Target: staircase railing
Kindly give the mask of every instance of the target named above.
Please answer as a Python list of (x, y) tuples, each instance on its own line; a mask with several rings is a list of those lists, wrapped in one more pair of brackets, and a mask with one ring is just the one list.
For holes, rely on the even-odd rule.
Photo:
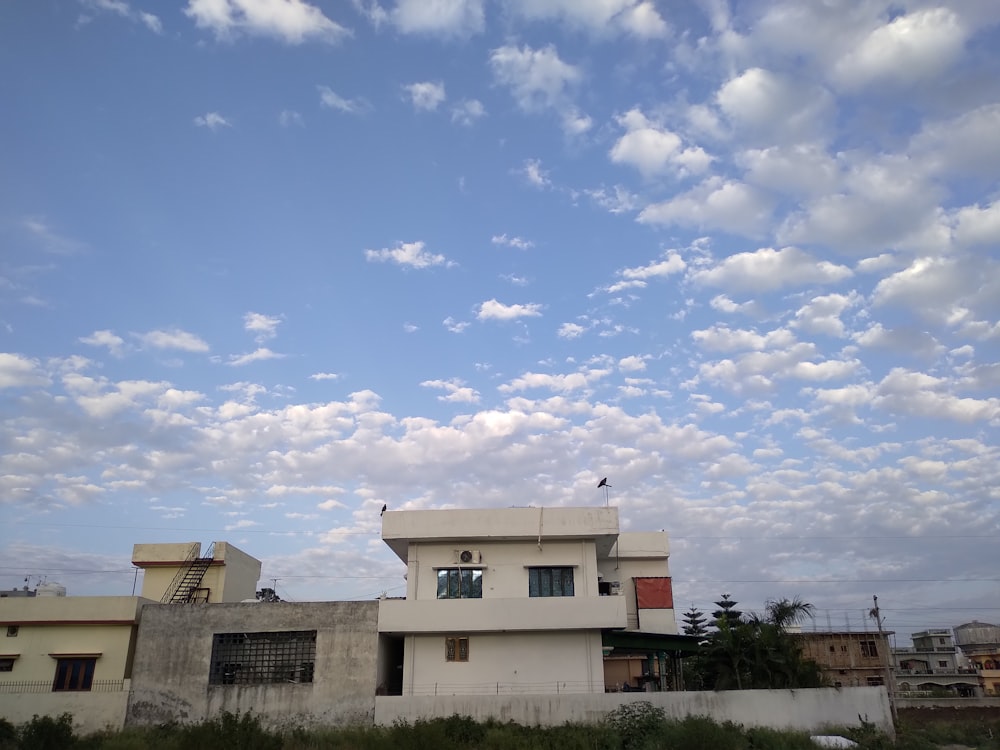
[(200, 545), (194, 545), (178, 570), (160, 601), (164, 603), (173, 603), (177, 601), (186, 601), (188, 596), (178, 597), (179, 590), (196, 564), (201, 570), (193, 586), (189, 586), (188, 595), (200, 582), (214, 558), (214, 541), (209, 546), (205, 556), (199, 558), (198, 553)]

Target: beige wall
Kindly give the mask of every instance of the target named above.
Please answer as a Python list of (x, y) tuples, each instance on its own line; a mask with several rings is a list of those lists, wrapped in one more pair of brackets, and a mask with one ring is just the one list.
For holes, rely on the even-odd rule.
[(669, 542), (666, 532), (627, 532), (620, 535), (617, 543), (607, 558), (598, 559), (598, 568), (603, 581), (619, 581), (621, 594), (626, 601), (628, 628), (650, 632), (674, 634), (678, 633), (674, 609), (650, 610), (637, 611), (634, 577), (669, 577)]
[[(255, 598), (261, 567), (260, 561), (227, 542), (216, 542), (213, 551), (213, 564), (206, 571), (199, 588), (209, 589), (208, 601), (212, 603), (228, 602), (233, 603)], [(178, 572), (189, 560), (189, 555), (193, 552), (195, 556), (207, 553), (197, 541), (192, 543), (142, 544), (134, 545), (132, 558), (133, 564), (143, 568), (142, 596), (155, 601), (160, 601), (172, 583)]]
[(469, 662), (447, 662), (445, 656), (445, 635), (411, 635), (406, 638), (403, 695), (518, 693), (604, 692), (604, 676), (600, 632), (564, 630), (558, 633), (495, 633), (469, 634)]
[[(371, 723), (378, 670), (377, 601), (365, 602), (263, 603), (198, 605), (153, 604), (145, 608), (139, 628), (127, 720), (128, 725), (156, 724), (170, 721), (197, 722), (224, 712), (254, 712), (267, 727), (282, 728)], [(208, 685), (213, 639), (215, 633), (288, 631), (317, 630), (314, 678), (313, 683), (254, 685)]]
[(74, 730), (79, 734), (87, 734), (108, 729), (115, 731), (123, 727), (129, 692), (129, 681), (125, 680), (122, 688), (112, 692), (0, 693), (0, 716), (16, 725), (30, 721), (35, 716), (58, 716), (67, 712), (73, 715)]
[(743, 691), (699, 692), (624, 693), (577, 695), (449, 696), (388, 696), (375, 698), (375, 724), (386, 726), (398, 721), (414, 722), (418, 719), (442, 718), (458, 714), (480, 720), (491, 718), (532, 726), (556, 726), (567, 722), (591, 724), (601, 721), (620, 705), (637, 701), (647, 701), (662, 708), (670, 719), (693, 715), (708, 716), (719, 722), (729, 721), (749, 727), (759, 726), (815, 732), (833, 726), (860, 726), (861, 717), (893, 737), (894, 729), (887, 695), (884, 688), (855, 688), (851, 689), (812, 689), (788, 691), (747, 690)]

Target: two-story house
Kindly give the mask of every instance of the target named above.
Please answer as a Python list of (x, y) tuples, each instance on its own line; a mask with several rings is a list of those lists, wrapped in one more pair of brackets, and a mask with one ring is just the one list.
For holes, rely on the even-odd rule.
[(959, 663), (961, 656), (957, 651), (950, 629), (932, 629), (912, 634), (912, 647), (899, 647), (892, 650), (897, 691), (901, 697), (916, 694), (937, 691), (946, 691), (962, 697), (976, 696), (978, 685), (975, 669)]
[(602, 692), (607, 688), (604, 655), (632, 647), (653, 654), (662, 650), (662, 643), (608, 644), (608, 634), (633, 629), (637, 637), (676, 634), (667, 558), (669, 553), (665, 533), (621, 534), (616, 508), (527, 508), (468, 510), (392, 511), (383, 514), (382, 539), (407, 566), (407, 598), (383, 600), (379, 609), (380, 659), (379, 689), (390, 694), (417, 695)]
[(974, 621), (954, 628), (955, 639), (958, 646), (969, 660), (976, 671), (980, 687), (986, 696), (1000, 696), (1000, 626), (993, 624)]

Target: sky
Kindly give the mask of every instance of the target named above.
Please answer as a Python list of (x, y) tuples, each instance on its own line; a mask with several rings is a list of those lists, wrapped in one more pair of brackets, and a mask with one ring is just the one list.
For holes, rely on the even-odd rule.
[(262, 582), (292, 601), (404, 596), (403, 565), (380, 540), (380, 509), (617, 505), (623, 530), (667, 530), (677, 610), (711, 610), (722, 592), (758, 612), (768, 599), (798, 596), (816, 606), (815, 628), (874, 628), (866, 614), (876, 593), (888, 628), (901, 633), (1000, 617), (1000, 4), (984, 0), (696, 1), (609, 0), (7, 0), (0, 8), (0, 587), (59, 581), (74, 595), (130, 595), (132, 543), (228, 540), (263, 561)]

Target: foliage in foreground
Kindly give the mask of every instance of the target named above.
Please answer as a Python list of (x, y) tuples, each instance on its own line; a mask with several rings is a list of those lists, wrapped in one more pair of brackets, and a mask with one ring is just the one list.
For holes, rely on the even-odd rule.
[[(763, 728), (747, 728), (728, 722), (720, 723), (702, 715), (669, 720), (661, 709), (642, 701), (623, 705), (598, 726), (567, 725), (545, 728), (530, 728), (494, 721), (478, 722), (468, 717), (459, 716), (384, 727), (330, 728), (279, 733), (264, 728), (256, 716), (225, 713), (216, 719), (193, 725), (172, 724), (76, 737), (72, 731), (72, 718), (68, 713), (58, 717), (37, 717), (17, 728), (0, 718), (0, 750), (220, 750), (474, 750), (814, 750), (807, 733)], [(859, 727), (828, 731), (855, 739), (863, 750), (934, 750), (942, 745), (956, 743), (983, 750), (1000, 750), (1000, 716), (989, 719), (946, 721), (910, 727), (903, 723), (895, 742), (865, 722)]]

